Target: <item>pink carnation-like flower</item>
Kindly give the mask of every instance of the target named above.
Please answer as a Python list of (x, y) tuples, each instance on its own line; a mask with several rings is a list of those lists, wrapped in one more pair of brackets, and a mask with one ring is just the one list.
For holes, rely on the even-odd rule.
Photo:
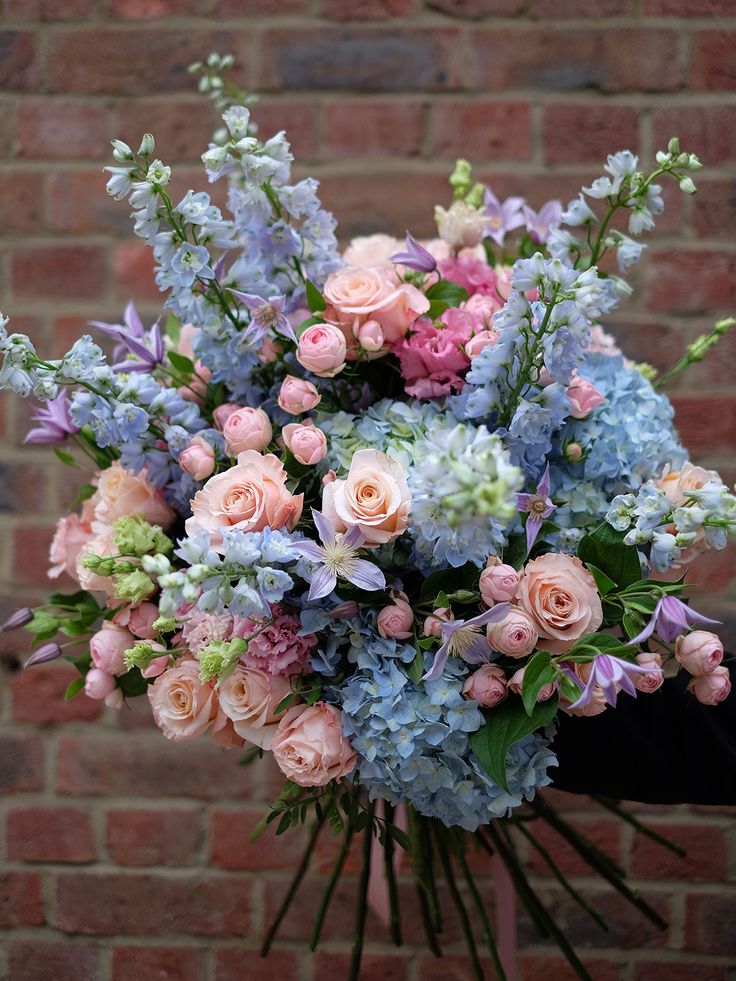
[(466, 256), (446, 258), (439, 262), (439, 270), (444, 278), (464, 287), (471, 297), (478, 293), (484, 293), (490, 295), (495, 295), (495, 288), (496, 278), (493, 268), (485, 261), (478, 258)]
[(77, 560), (80, 553), (93, 536), (93, 532), (89, 523), (81, 519), (75, 512), (58, 520), (54, 537), (50, 547), (49, 558), (51, 565), (48, 572), (48, 576), (53, 579), (65, 573), (78, 581), (77, 572)]
[(236, 619), (232, 636), (247, 637), (259, 630), (262, 630), (248, 642), (248, 650), (240, 659), (247, 666), (260, 669), (272, 675), (286, 675), (299, 673), (307, 669), (313, 651), (317, 644), (317, 637), (313, 634), (299, 635), (301, 624), (298, 616), (274, 604), (271, 609), (273, 621), (263, 629), (263, 622), (249, 619)]
[(445, 327), (437, 328), (429, 319), (421, 319), (415, 323), (413, 333), (394, 349), (400, 361), (402, 375), (405, 381), (407, 394), (417, 398), (437, 397), (462, 391), (464, 381), (460, 373), (466, 371), (471, 362), (465, 351), (465, 346), (469, 341), (472, 330), (467, 318), (458, 309), (450, 309), (441, 316)]
[(205, 613), (195, 609), (191, 615), (182, 626), (181, 633), (185, 645), (192, 654), (197, 655), (201, 649), (214, 641), (225, 641), (231, 639), (233, 631), (233, 618), (229, 613), (213, 614)]

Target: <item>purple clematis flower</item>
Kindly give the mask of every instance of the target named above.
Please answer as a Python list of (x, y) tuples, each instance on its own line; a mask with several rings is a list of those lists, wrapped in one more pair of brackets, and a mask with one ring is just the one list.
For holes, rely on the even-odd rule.
[(503, 245), (506, 233), (524, 225), (525, 221), (522, 209), (526, 203), (522, 197), (509, 197), (503, 203), (499, 201), (490, 188), (486, 188), (484, 195), (485, 212), (488, 218), (485, 234), (496, 242), (499, 246)]
[(229, 291), (241, 301), (251, 312), (256, 325), (264, 330), (273, 329), (278, 331), (293, 342), (298, 343), (295, 333), (285, 313), (286, 296), (276, 296), (265, 299), (257, 295), (230, 289)]
[(550, 473), (548, 464), (534, 494), (523, 493), (517, 494), (517, 508), (523, 512), (528, 512), (529, 516), (526, 523), (527, 551), (529, 553), (545, 520), (556, 508), (549, 496), (550, 492)]
[(352, 583), (362, 589), (370, 591), (382, 590), (386, 585), (384, 573), (373, 563), (358, 557), (358, 552), (365, 539), (359, 528), (354, 526), (344, 533), (337, 533), (333, 524), (323, 513), (312, 509), (313, 518), (322, 542), (322, 546), (312, 541), (301, 541), (293, 543), (293, 549), (309, 560), (320, 565), (311, 582), (308, 599), (312, 601), (328, 596), (336, 587), (338, 577)]
[(697, 613), (676, 597), (665, 595), (660, 598), (653, 612), (651, 620), (637, 636), (627, 642), (632, 645), (641, 643), (647, 639), (656, 631), (659, 638), (667, 643), (673, 643), (679, 635), (694, 625), (719, 625), (721, 621), (714, 620)]
[(50, 400), (42, 407), (34, 408), (33, 420), (40, 424), (27, 433), (24, 442), (34, 444), (56, 445), (64, 442), (68, 436), (78, 432), (78, 428), (73, 424), (69, 412), (70, 403), (66, 390), (62, 389), (57, 398)]
[(527, 229), (533, 241), (537, 243), (542, 244), (546, 242), (551, 229), (559, 225), (563, 209), (562, 203), (558, 200), (551, 200), (542, 205), (537, 213), (525, 204), (523, 208), (523, 213)]
[[(149, 373), (164, 360), (165, 350), (158, 320), (147, 333), (133, 303), (131, 301), (126, 308), (124, 316), (124, 324), (113, 324), (97, 321), (90, 321), (91, 325), (114, 338), (117, 343), (113, 352), (115, 363), (111, 366), (115, 372), (136, 373)], [(132, 360), (128, 355), (133, 355)]]
[(405, 251), (396, 253), (390, 257), (392, 262), (403, 265), (414, 270), (425, 273), (430, 273), (435, 271), (437, 267), (437, 262), (430, 252), (425, 248), (407, 231), (405, 243)]
[(458, 656), (468, 663), (475, 664), (489, 661), (493, 651), (482, 629), (487, 623), (503, 620), (509, 610), (509, 603), (501, 603), (468, 620), (455, 620), (443, 622), (440, 627), (443, 642), (436, 654), (432, 665), (421, 680), (430, 681), (435, 680), (440, 676), (449, 656)]
[[(606, 654), (600, 654), (592, 661), (590, 676), (578, 699), (569, 706), (570, 711), (587, 705), (592, 699), (596, 686), (601, 686), (606, 702), (613, 708), (616, 704), (618, 689), (623, 690), (635, 698), (638, 693), (631, 679), (631, 675), (652, 673), (655, 669), (651, 664), (643, 666)], [(580, 684), (579, 680), (575, 678), (576, 682)]]

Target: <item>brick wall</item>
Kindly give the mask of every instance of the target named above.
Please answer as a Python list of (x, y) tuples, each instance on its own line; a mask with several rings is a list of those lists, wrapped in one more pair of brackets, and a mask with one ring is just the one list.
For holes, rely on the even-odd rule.
[[(445, 178), (456, 154), (468, 155), (500, 194), (524, 192), (536, 206), (552, 195), (566, 198), (597, 173), (605, 152), (627, 146), (648, 158), (674, 133), (706, 162), (694, 200), (668, 189), (668, 209), (635, 276), (636, 294), (612, 325), (630, 355), (662, 368), (677, 357), (686, 341), (736, 306), (736, 0), (101, 0), (3, 0), (0, 28), (0, 307), (44, 349), (60, 355), (88, 318), (115, 319), (131, 294), (152, 316), (158, 307), (146, 253), (130, 235), (127, 208), (106, 198), (102, 170), (113, 135), (132, 141), (153, 127), (162, 159), (175, 165), (179, 189), (201, 180), (197, 159), (213, 123), (209, 109), (193, 92), (186, 65), (214, 49), (236, 53), (244, 85), (264, 94), (256, 115), (265, 131), (286, 127), (303, 169), (321, 178), (324, 199), (340, 219), (343, 236), (377, 230), (430, 232), (433, 202), (446, 198)], [(95, 702), (60, 702), (68, 673), (53, 666), (20, 673), (14, 640), (6, 642), (0, 698), (0, 818), (0, 925), (8, 928), (0, 968), (13, 981), (301, 979), (344, 978), (351, 892), (334, 905), (327, 950), (314, 961), (296, 943), (308, 926), (292, 919), (272, 961), (260, 964), (251, 955), (266, 913), (276, 903), (297, 850), (289, 837), (248, 847), (247, 833), (276, 784), (266, 769), (240, 769), (234, 759), (204, 744), (178, 749), (154, 732), (142, 706), (102, 718)], [(534, 867), (598, 981), (727, 981), (736, 950), (733, 813), (711, 808), (644, 809), (648, 818), (688, 846), (691, 858), (681, 864), (573, 798), (554, 795), (617, 856), (672, 925), (663, 936), (634, 916), (553, 843), (585, 892), (598, 895), (613, 927), (602, 936), (563, 904), (541, 869)], [(43, 451), (21, 448), (26, 408), (5, 398), (0, 403), (0, 612), (43, 594), (49, 528), (73, 497), (74, 477)], [(696, 458), (735, 480), (735, 336), (674, 389), (680, 429)], [(468, 968), (450, 923), (452, 957), (438, 965), (416, 948), (393, 952), (373, 922), (365, 977), (395, 981), (467, 978)], [(720, 613), (733, 627), (735, 550), (711, 556), (697, 571), (701, 608)], [(521, 925), (523, 980), (567, 978), (553, 953)]]

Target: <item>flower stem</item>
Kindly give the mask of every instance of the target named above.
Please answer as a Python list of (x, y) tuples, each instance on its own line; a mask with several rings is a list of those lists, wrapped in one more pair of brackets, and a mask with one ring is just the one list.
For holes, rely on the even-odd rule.
[[(371, 819), (363, 832), (363, 859), (358, 889), (356, 916), (356, 925), (350, 965), (346, 981), (358, 981), (364, 941), (367, 910), (367, 897), (370, 873), (372, 842), (374, 833)], [(373, 805), (371, 804), (369, 809), (371, 816), (373, 813)]]
[(438, 852), (450, 893), (458, 912), (470, 959), (473, 975), (476, 981), (484, 981), (484, 972), (478, 956), (477, 948), (470, 921), (466, 908), (456, 882), (446, 838), (448, 832), (441, 826), (439, 822), (435, 822), (434, 830), (438, 845)]
[(384, 864), (390, 912), (390, 932), (393, 943), (398, 947), (402, 942), (400, 922), (399, 898), (394, 868), (394, 841), (388, 829), (393, 825), (394, 813), (393, 805), (387, 802), (384, 803), (385, 813)]
[(494, 964), (498, 981), (506, 981), (506, 975), (499, 954), (493, 931), (486, 912), (482, 897), (468, 864), (465, 852), (465, 839), (459, 833), (455, 833), (455, 829), (450, 829), (449, 836), (459, 864), (462, 870), (470, 893), (481, 921), (485, 941)]
[(343, 869), (353, 835), (353, 828), (348, 826), (345, 831), (341, 849), (331, 875), (324, 892), (310, 940), (310, 948), (313, 952), (318, 944), (324, 920), (332, 898), (333, 893)]

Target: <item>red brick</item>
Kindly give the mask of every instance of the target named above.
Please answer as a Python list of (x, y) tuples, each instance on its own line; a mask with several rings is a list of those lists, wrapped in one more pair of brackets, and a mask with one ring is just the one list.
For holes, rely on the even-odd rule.
[(513, 16), (522, 12), (525, 6), (524, 0), (426, 0), (426, 7), (440, 11), (451, 17), (466, 19), (478, 19), (490, 16)]
[[(441, 958), (437, 958), (428, 953), (424, 953), (420, 958), (419, 965), (419, 976), (422, 981), (474, 981), (475, 976), (472, 970), (469, 958), (464, 954), (444, 954)], [(489, 960), (481, 956), (480, 960), (484, 971), (484, 977), (491, 981), (496, 981), (496, 975)]]
[[(365, 952), (362, 959), (360, 975), (361, 981), (405, 981), (408, 976), (409, 959), (399, 954), (388, 954)], [(337, 953), (318, 953), (314, 962), (319, 981), (341, 981), (349, 976), (350, 955)], [(422, 981), (429, 976), (422, 972)], [(449, 975), (444, 975), (446, 981)]]
[(216, 10), (218, 14), (225, 16), (238, 16), (242, 17), (259, 16), (275, 16), (299, 13), (309, 8), (311, 0), (216, 0)]
[(725, 965), (702, 964), (692, 961), (685, 962), (668, 960), (656, 961), (639, 961), (633, 965), (632, 981), (727, 981), (726, 969)]
[(190, 808), (180, 810), (113, 810), (107, 812), (106, 837), (107, 847), (111, 858), (116, 864), (124, 866), (173, 865), (190, 864), (194, 859), (199, 843), (199, 810)]
[(595, 89), (608, 93), (642, 90), (661, 91), (674, 90), (680, 83), (680, 72), (676, 58), (677, 36), (676, 31), (639, 29), (559, 29), (554, 26), (545, 29), (513, 30), (502, 28), (476, 31), (473, 37), (475, 60), (474, 85), (496, 91), (526, 87), (538, 88), (548, 91), (567, 91), (579, 89)]
[(464, 155), (474, 161), (508, 159), (525, 160), (531, 153), (531, 109), (525, 102), (473, 102), (469, 103), (444, 103), (435, 107), (431, 151), (435, 155), (453, 158)]
[(61, 871), (57, 877), (57, 908), (55, 926), (62, 931), (85, 934), (115, 934), (149, 936), (172, 933), (209, 936), (245, 936), (248, 932), (251, 901), (251, 881), (244, 876), (214, 876), (208, 873), (167, 876), (153, 874)]
[(94, 741), (85, 736), (63, 735), (58, 742), (58, 790), (62, 793), (81, 795), (111, 795), (160, 798), (178, 796), (220, 800), (243, 796), (247, 793), (251, 778), (248, 769), (237, 765), (238, 754), (221, 749), (205, 738), (188, 745), (184, 756), (181, 747), (157, 733), (98, 732)]
[[(675, 424), (685, 444), (702, 453), (727, 448), (731, 445), (736, 431), (736, 398), (727, 396), (710, 397), (678, 395), (672, 398), (676, 413)], [(716, 557), (710, 552), (711, 560)]]
[(258, 90), (355, 89), (368, 91), (425, 90), (444, 90), (456, 87), (460, 80), (460, 52), (458, 31), (453, 28), (428, 28), (415, 26), (411, 29), (363, 27), (359, 29), (342, 28), (338, 29), (314, 28), (264, 31), (261, 46), (261, 70), (257, 85)]
[(44, 528), (35, 526), (18, 527), (13, 530), (14, 549), (13, 554), (13, 574), (15, 582), (28, 585), (49, 586), (49, 581), (47, 577), (48, 559), (48, 551), (53, 535), (53, 528), (49, 527)]
[(105, 188), (106, 176), (99, 167), (91, 170), (57, 171), (49, 176), (49, 226), (53, 231), (80, 233), (107, 233), (121, 235), (131, 235), (130, 209), (123, 203), (116, 201), (107, 194)]
[(422, 108), (420, 103), (406, 100), (399, 102), (380, 102), (349, 99), (327, 103), (324, 108), (323, 126), (324, 154), (328, 159), (348, 157), (395, 156), (416, 156), (420, 150), (422, 123)]
[(149, 300), (162, 301), (162, 295), (154, 280), (154, 263), (151, 251), (145, 244), (137, 241), (130, 241), (118, 244), (113, 255), (113, 278), (117, 292), (123, 303), (134, 296), (138, 302)]
[(192, 76), (187, 72), (188, 65), (210, 51), (238, 50), (239, 40), (231, 30), (214, 31), (130, 30), (92, 27), (60, 32), (51, 35), (47, 53), (46, 82), (49, 92), (92, 94), (148, 95), (152, 92), (192, 91)]
[(101, 975), (99, 968), (97, 947), (87, 943), (58, 940), (47, 940), (34, 936), (32, 940), (18, 939), (10, 939), (8, 945), (8, 959), (9, 981), (100, 981)]
[(561, 19), (596, 18), (603, 17), (624, 16), (632, 11), (632, 0), (598, 0), (593, 5), (586, 0), (534, 0), (530, 13), (531, 17), (536, 20), (552, 19), (556, 21)]
[(723, 30), (698, 31), (691, 38), (691, 57), (688, 81), (689, 87), (696, 89), (732, 91), (736, 86), (736, 72), (734, 68), (732, 54), (736, 40), (736, 32)]
[[(700, 105), (696, 106), (675, 106), (656, 110), (651, 117), (655, 148), (665, 148), (669, 139), (674, 135), (678, 136), (683, 150), (697, 153), (705, 164), (711, 166), (736, 161), (736, 106), (724, 105)], [(694, 201), (697, 212), (700, 195)], [(695, 175), (696, 183), (701, 186), (702, 181)]]
[(648, 16), (677, 16), (686, 17), (691, 16), (705, 18), (712, 16), (733, 16), (734, 9), (732, 0), (644, 0), (643, 7), (643, 13)]
[(637, 835), (634, 840), (631, 858), (631, 873), (635, 876), (653, 879), (720, 880), (728, 877), (728, 841), (724, 829), (703, 824), (652, 823), (650, 827), (685, 848), (687, 854), (685, 858), (680, 857), (643, 835)]
[(31, 31), (3, 30), (0, 33), (0, 86), (3, 90), (10, 91), (27, 90), (35, 88), (38, 76), (36, 39)]
[(164, 946), (150, 947), (114, 946), (112, 953), (112, 974), (111, 981), (166, 981), (202, 981), (204, 967), (202, 951), (191, 947), (168, 947)]
[(49, 460), (47, 464), (38, 464), (27, 461), (16, 461), (0, 462), (0, 510), (7, 512), (22, 512), (26, 514), (45, 510), (54, 476), (55, 462)]
[(698, 237), (721, 238), (731, 242), (733, 238), (733, 231), (736, 220), (736, 181), (709, 181), (697, 180), (698, 192), (694, 200), (692, 219), (693, 227)]
[[(575, 981), (579, 976), (562, 955), (542, 956), (534, 954), (528, 956), (522, 953), (519, 959), (520, 973), (520, 981)], [(605, 960), (593, 960), (582, 949), (578, 953), (594, 981), (619, 981), (619, 966), (615, 963)]]
[(316, 144), (317, 125), (315, 107), (312, 103), (286, 102), (280, 99), (260, 98), (252, 115), (258, 126), (259, 136), (264, 139), (281, 130), (285, 130), (293, 152), (299, 162), (303, 164), (306, 159), (313, 158), (317, 155)]
[(218, 949), (215, 954), (215, 972), (214, 981), (245, 981), (244, 970), (249, 969), (256, 972), (258, 981), (290, 981), (299, 977), (299, 954), (277, 950), (271, 950), (266, 958), (260, 960), (255, 953), (244, 951), (241, 946)]
[(33, 299), (41, 295), (47, 298), (84, 299), (96, 299), (105, 292), (106, 262), (104, 251), (97, 246), (58, 246), (53, 247), (21, 247), (14, 251), (11, 264), (13, 288), (19, 298)]
[(548, 163), (589, 162), (599, 163), (605, 160), (608, 154), (619, 149), (638, 150), (638, 119), (636, 110), (630, 107), (586, 104), (579, 105), (564, 104), (545, 107), (543, 118), (543, 142), (545, 159)]
[(714, 310), (731, 310), (736, 303), (736, 257), (718, 251), (693, 253), (661, 251), (649, 254), (646, 273), (645, 302), (648, 310), (697, 313)]
[(0, 791), (4, 794), (42, 790), (44, 779), (44, 751), (42, 742), (37, 735), (0, 733)]
[(56, 99), (45, 98), (42, 102), (30, 99), (22, 100), (17, 104), (15, 112), (15, 135), (13, 147), (15, 155), (24, 158), (55, 160), (64, 159), (107, 159), (110, 155), (108, 113), (104, 107), (87, 103), (82, 104)]
[[(696, 586), (699, 591), (709, 594), (715, 594), (725, 591), (736, 574), (736, 555), (733, 548), (717, 551), (712, 550), (697, 558), (688, 565), (688, 581)], [(703, 451), (698, 444), (699, 437), (688, 438), (687, 431), (678, 423), (678, 428), (681, 434), (685, 432), (685, 445), (697, 454)], [(732, 425), (730, 432), (730, 437), (726, 436), (724, 440), (728, 440), (728, 447), (732, 446), (734, 429)], [(708, 411), (718, 412), (717, 405)], [(696, 432), (702, 432), (698, 428)]]
[(44, 915), (40, 876), (34, 872), (6, 871), (0, 874), (0, 927), (23, 926), (36, 926), (44, 923)]
[(717, 893), (691, 894), (686, 896), (685, 933), (684, 950), (711, 954), (734, 955), (736, 951), (736, 892), (727, 892), (721, 891)]
[(96, 858), (89, 812), (69, 807), (26, 807), (8, 811), (6, 822), (7, 852), (8, 858), (28, 862), (89, 862)]
[[(174, 102), (151, 99), (125, 101), (119, 108), (116, 123), (116, 134), (136, 150), (144, 133), (153, 130), (156, 143), (155, 155), (168, 163), (176, 161), (198, 161), (206, 148), (218, 120), (212, 106), (203, 100)], [(127, 215), (128, 208), (122, 207), (122, 211)]]
[(264, 807), (262, 811), (230, 811), (218, 810), (213, 813), (211, 827), (211, 860), (217, 867), (230, 870), (248, 869), (259, 870), (293, 869), (298, 863), (303, 853), (306, 838), (294, 828), (279, 836), (275, 836), (275, 826), (271, 825), (255, 842), (250, 842), (250, 834), (268, 810)]
[[(560, 837), (550, 826), (540, 820), (527, 825), (528, 830), (551, 855), (557, 865), (565, 875), (592, 874), (590, 866), (582, 859), (577, 851)], [(572, 821), (573, 826), (595, 845), (615, 861), (621, 861), (621, 824), (618, 820), (594, 819), (577, 819)], [(547, 865), (534, 848), (529, 846), (529, 867), (537, 873), (551, 875)]]
[(92, 721), (100, 717), (101, 710), (100, 702), (89, 698), (81, 694), (69, 701), (64, 701), (64, 694), (70, 682), (80, 676), (75, 668), (67, 664), (42, 664), (16, 673), (12, 680), (12, 702), (13, 716), (16, 721), (32, 723), (38, 725), (69, 722), (73, 720)]
[(111, 0), (110, 13), (113, 17), (130, 20), (154, 19), (172, 16), (180, 16), (186, 14), (198, 14), (209, 13), (207, 9), (211, 4), (206, 0)]
[(69, 19), (83, 16), (93, 13), (97, 4), (97, 0), (63, 0), (63, 3), (58, 0), (6, 0), (4, 8), (5, 15), (31, 21), (44, 21)]
[(0, 224), (6, 234), (14, 232), (23, 233), (36, 233), (43, 228), (43, 177), (40, 173), (21, 171), (3, 171), (0, 175)]
[[(330, 19), (339, 21), (358, 20), (379, 20), (391, 17), (400, 17), (409, 16), (415, 8), (415, 0), (362, 0), (358, 3), (351, 3), (344, 0), (322, 0), (322, 14)], [(232, 4), (238, 0), (230, 0)]]

